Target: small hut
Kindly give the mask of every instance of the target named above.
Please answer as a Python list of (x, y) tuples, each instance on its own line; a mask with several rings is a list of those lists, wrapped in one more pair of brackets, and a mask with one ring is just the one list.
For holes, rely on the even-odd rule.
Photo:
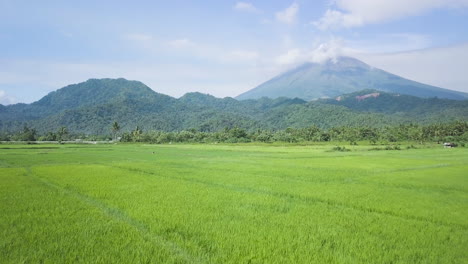
[(446, 142), (443, 144), (444, 148), (452, 148), (458, 146), (454, 143), (448, 142)]

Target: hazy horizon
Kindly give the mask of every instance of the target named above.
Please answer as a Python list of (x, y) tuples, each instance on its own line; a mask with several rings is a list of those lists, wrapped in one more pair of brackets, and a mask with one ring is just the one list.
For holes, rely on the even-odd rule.
[(188, 1), (142, 1), (132, 2), (110, 1), (69, 3), (50, 1), (35, 2), (21, 1), (2, 1), (0, 7), (0, 104), (31, 103), (51, 92), (70, 84), (82, 82), (92, 78), (122, 78), (141, 81), (157, 92), (177, 97), (189, 92), (199, 92), (221, 97), (234, 97), (301, 63), (308, 61), (318, 62), (334, 56), (345, 55), (355, 57), (370, 65), (415, 81), (448, 89), (468, 92), (468, 77), (465, 72), (468, 67), (467, 0), (433, 1), (416, 0), (409, 3), (400, 1), (327, 1), (299, 1), (205, 1), (199, 4)]

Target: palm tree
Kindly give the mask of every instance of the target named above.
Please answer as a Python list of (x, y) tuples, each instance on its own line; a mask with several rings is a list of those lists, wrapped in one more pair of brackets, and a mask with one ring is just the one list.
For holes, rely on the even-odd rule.
[(113, 138), (114, 142), (117, 138), (117, 134), (119, 130), (120, 132), (120, 127), (118, 123), (115, 121), (112, 126)]
[(132, 130), (132, 140), (135, 142), (139, 142), (143, 131), (138, 127), (140, 126), (137, 126), (133, 132)]
[(63, 127), (59, 128), (58, 133), (57, 131), (58, 139), (59, 143), (63, 142), (62, 141), (65, 137), (69, 133), (67, 128), (65, 126), (61, 126)]

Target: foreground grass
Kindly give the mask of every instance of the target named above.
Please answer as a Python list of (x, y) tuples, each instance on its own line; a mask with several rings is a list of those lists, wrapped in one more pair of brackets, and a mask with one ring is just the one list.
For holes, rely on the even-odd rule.
[(368, 147), (356, 147), (350, 152), (329, 152), (331, 145), (309, 146), (119, 145), (86, 146), (72, 145), (0, 145), (0, 263), (38, 262), (53, 263), (74, 262), (173, 263), (468, 263), (468, 149), (414, 149), (398, 151), (368, 151)]

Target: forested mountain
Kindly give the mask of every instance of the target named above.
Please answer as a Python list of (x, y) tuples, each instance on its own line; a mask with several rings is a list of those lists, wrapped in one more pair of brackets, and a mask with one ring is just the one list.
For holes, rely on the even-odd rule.
[(145, 130), (178, 131), (192, 129), (209, 132), (217, 131), (227, 128), (239, 127), (251, 131), (259, 129), (278, 130), (285, 129), (289, 127), (298, 128), (314, 125), (323, 128), (342, 126), (362, 126), (379, 127), (404, 123), (417, 123), (424, 124), (457, 120), (468, 121), (468, 100), (461, 101), (432, 98), (427, 99), (372, 90), (366, 90), (334, 98), (308, 102), (297, 98), (292, 99), (283, 97), (274, 99), (264, 97), (256, 100), (238, 100), (231, 98), (219, 98), (199, 93), (189, 93), (178, 99), (155, 92), (141, 82), (118, 79), (92, 79), (85, 82), (68, 86), (49, 94), (35, 103), (4, 106), (0, 105), (0, 131), (18, 131), (26, 125), (34, 128), (40, 133), (54, 131), (63, 126), (76, 133), (97, 134), (109, 134), (113, 121), (119, 122), (122, 131), (131, 131), (137, 126)]
[(54, 115), (63, 111), (69, 111), (77, 109), (90, 108), (101, 105), (112, 104), (118, 104), (126, 100), (149, 101), (162, 105), (176, 99), (169, 96), (157, 93), (139, 81), (131, 81), (122, 79), (91, 79), (83, 83), (69, 85), (56, 91), (50, 93), (38, 101), (31, 104), (19, 104), (3, 107), (0, 111), (0, 121), (4, 122), (13, 121), (24, 121), (35, 120)]
[(396, 93), (416, 96), (424, 98), (430, 98), (434, 97), (461, 100), (468, 99), (468, 93), (459, 92), (428, 85), (409, 80), (368, 65), (363, 62), (353, 58), (347, 57), (340, 57), (335, 60), (329, 60), (323, 63), (306, 63), (292, 70), (286, 72), (240, 95), (236, 98), (240, 100), (249, 99), (257, 99), (263, 97), (277, 98), (278, 97), (301, 98), (305, 100), (310, 100), (322, 98), (333, 98), (340, 95), (367, 89), (373, 89), (392, 93)]
[(432, 98), (422, 98), (400, 94), (394, 94), (382, 92), (375, 90), (364, 90), (357, 92), (340, 96), (334, 99), (325, 99), (320, 101), (328, 104), (344, 106), (351, 109), (363, 112), (372, 112), (411, 117), (417, 119), (426, 119), (429, 123), (431, 119), (440, 120), (443, 118), (448, 118), (455, 117), (460, 114), (467, 114), (467, 100), (456, 100)]

